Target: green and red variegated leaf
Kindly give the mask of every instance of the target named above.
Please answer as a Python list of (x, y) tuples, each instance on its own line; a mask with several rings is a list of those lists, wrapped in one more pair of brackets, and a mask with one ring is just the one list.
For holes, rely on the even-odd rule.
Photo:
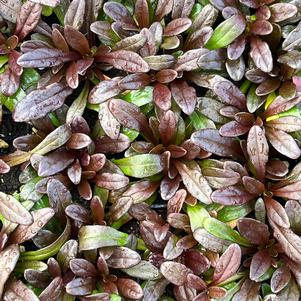
[(261, 250), (256, 253), (255, 254), (252, 258), (250, 266), (250, 279), (254, 281), (257, 281), (263, 274), (267, 272), (267, 270), (271, 267), (272, 261), (272, 259), (269, 254), (268, 250)]
[(122, 125), (131, 129), (134, 129), (142, 132), (145, 137), (151, 141), (155, 141), (151, 130), (148, 124), (147, 119), (138, 106), (132, 104), (120, 99), (111, 99), (108, 104), (109, 109), (112, 114)]
[(266, 127), (265, 131), (267, 137), (269, 141), (276, 150), (280, 153), (292, 159), (297, 159), (301, 154), (300, 148), (292, 136), (281, 130), (277, 130), (273, 128), (270, 128)]
[(203, 129), (192, 134), (191, 138), (192, 142), (206, 151), (220, 156), (240, 158), (242, 154), (240, 145), (238, 141), (232, 138), (228, 137), (222, 137), (216, 129)]
[(88, 41), (84, 35), (82, 33), (75, 29), (71, 26), (68, 25), (64, 27), (64, 36), (68, 45), (74, 50), (84, 56), (85, 55), (89, 54), (90, 50), (90, 47)]
[(214, 167), (204, 167), (206, 168), (202, 168), (202, 172), (205, 177), (209, 183), (212, 188), (219, 189), (228, 186), (238, 184), (236, 183), (240, 182), (241, 178), (240, 174), (236, 172), (231, 170), (227, 170)]
[(98, 104), (106, 101), (107, 100), (116, 96), (122, 92), (122, 88), (117, 84), (122, 80), (122, 77), (115, 77), (115, 78), (108, 80), (101, 81), (101, 82), (94, 87), (91, 91), (89, 95), (88, 101), (93, 104)]
[(299, 22), (298, 24), (287, 36), (283, 42), (282, 46), (283, 50), (287, 51), (291, 50), (296, 49), (300, 46), (301, 42), (301, 25)]
[(244, 187), (239, 185), (234, 185), (236, 186), (230, 186), (214, 191), (211, 196), (211, 199), (216, 203), (224, 205), (239, 205), (243, 204), (252, 200), (257, 196), (254, 194), (249, 193)]
[(259, 298), (260, 292), (259, 294), (260, 287), (260, 283), (253, 281), (247, 278), (243, 283), (238, 292), (233, 296), (232, 301), (251, 300), (258, 300)]
[(201, 55), (207, 52), (207, 50), (201, 48), (197, 49), (189, 50), (182, 55), (177, 58), (177, 61), (175, 66), (174, 67), (176, 71), (191, 71), (199, 68), (199, 67), (197, 62)]
[(206, 44), (205, 47), (211, 50), (225, 47), (232, 43), (235, 40), (244, 32), (246, 26), (246, 22), (244, 17), (240, 14), (235, 14), (229, 18), (218, 25), (214, 31), (213, 34), (209, 40)]
[(284, 116), (286, 117), (281, 117), (273, 120), (266, 123), (266, 126), (289, 133), (290, 132), (300, 131), (301, 129), (301, 119), (297, 117), (293, 116)]
[(241, 235), (247, 239), (253, 244), (260, 245), (264, 245), (268, 242), (270, 235), (270, 233), (267, 225), (257, 220), (249, 218), (242, 218), (237, 221), (237, 226), (239, 231)]
[(264, 114), (265, 117), (267, 117), (278, 114), (279, 113), (287, 111), (295, 106), (300, 103), (301, 99), (301, 96), (297, 96), (291, 99), (284, 99), (283, 97), (279, 96), (275, 98), (275, 99), (268, 107), (265, 111)]
[(251, 37), (251, 48), (250, 55), (254, 62), (256, 66), (257, 67), (264, 72), (271, 72), (273, 67), (273, 59), (271, 51), (268, 44), (264, 41), (259, 38), (255, 37)]
[(161, 109), (164, 111), (166, 111), (170, 109), (171, 107), (171, 92), (169, 88), (165, 85), (160, 83), (156, 83), (154, 86), (153, 93), (153, 100), (156, 105)]

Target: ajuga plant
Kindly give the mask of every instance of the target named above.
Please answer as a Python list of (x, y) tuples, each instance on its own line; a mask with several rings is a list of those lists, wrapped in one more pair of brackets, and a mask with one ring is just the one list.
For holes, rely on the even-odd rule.
[(9, 173), (0, 180), (9, 188), (9, 180), (17, 174), (20, 185), (19, 189), (0, 191), (0, 300), (140, 301), (299, 301), (301, 292), (301, 152), (300, 5), (299, 1), (173, 0), (8, 0), (0, 2), (0, 90), (1, 112), (11, 117), (13, 124), (2, 123), (3, 134), (12, 126), (23, 127), (24, 122), (31, 130), (25, 135), (3, 138), (9, 148), (0, 154), (0, 174)]

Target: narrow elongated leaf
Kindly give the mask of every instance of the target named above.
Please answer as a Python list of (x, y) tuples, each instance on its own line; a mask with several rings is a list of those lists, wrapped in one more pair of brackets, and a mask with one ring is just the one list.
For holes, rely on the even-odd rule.
[(31, 215), (25, 207), (18, 201), (12, 196), (6, 194), (2, 192), (0, 192), (0, 211), (4, 218), (11, 222), (23, 225), (28, 225), (32, 223), (33, 219)]
[(13, 114), (14, 120), (18, 122), (22, 122), (40, 118), (45, 116), (49, 112), (57, 109), (62, 106), (67, 96), (72, 93), (72, 89), (68, 88), (63, 85), (58, 83), (55, 83), (43, 89), (38, 89), (30, 93), (18, 103)]
[(283, 50), (287, 51), (292, 50), (298, 48), (301, 44), (301, 23), (299, 22), (297, 26), (290, 32), (283, 42), (282, 46)]
[(170, 36), (175, 36), (180, 34), (188, 29), (192, 25), (192, 21), (188, 18), (177, 18), (179, 19), (175, 19), (168, 24), (165, 28), (164, 31), (164, 35), (169, 37)]
[(121, 169), (124, 174), (130, 176), (138, 178), (142, 178), (155, 175), (161, 172), (164, 168), (164, 164), (163, 160), (160, 155), (152, 154), (144, 154), (132, 156), (127, 158), (117, 159), (113, 161)]
[(14, 34), (18, 36), (20, 42), (22, 40), (35, 28), (39, 21), (42, 10), (42, 5), (38, 4), (28, 1), (28, 2), (24, 3), (21, 8), (20, 13), (17, 18), (15, 32)]
[(204, 177), (203, 177), (200, 169), (199, 166), (195, 165), (196, 166), (190, 166), (180, 162), (181, 161), (177, 161), (176, 160), (175, 165), (182, 178), (184, 184), (187, 189), (191, 195), (195, 197), (205, 204), (209, 204), (212, 202), (210, 196), (212, 191), (208, 183)]
[(24, 53), (17, 61), (19, 65), (25, 68), (42, 68), (53, 67), (58, 66), (66, 62), (67, 62), (79, 59), (80, 57), (78, 53), (72, 52), (66, 53), (61, 50), (52, 48), (43, 47), (45, 48), (38, 48), (28, 52)]
[(233, 230), (230, 226), (214, 218), (205, 218), (204, 221), (203, 225), (205, 230), (206, 230), (211, 234), (219, 238), (224, 239), (243, 246), (250, 246), (250, 244), (247, 239), (246, 239), (240, 235), (237, 231)]
[(266, 166), (267, 161), (268, 163), (269, 148), (264, 132), (259, 126), (255, 125), (250, 130), (248, 135), (247, 146), (247, 150), (250, 160), (254, 167), (256, 172), (256, 177), (261, 181), (263, 181), (265, 176)]
[(105, 54), (99, 55), (96, 58), (97, 61), (104, 62), (112, 65), (117, 69), (123, 70), (124, 71), (133, 73), (142, 72), (148, 72), (150, 69), (146, 61), (140, 57), (137, 53), (131, 51), (125, 50), (116, 50), (118, 51), (113, 51)]
[(238, 269), (239, 268), (242, 255), (241, 248), (236, 244), (231, 244), (219, 259), (215, 267), (213, 278), (214, 283), (217, 284), (222, 282), (226, 280), (235, 274)]
[(127, 242), (128, 234), (118, 231), (113, 228), (105, 226), (94, 225), (92, 226), (84, 226), (80, 228), (79, 235), (79, 247), (80, 251), (91, 250), (103, 247), (114, 246), (124, 246)]
[(267, 214), (269, 218), (270, 219), (276, 224), (284, 228), (289, 228), (290, 226), (288, 217), (285, 210), (284, 209), (281, 205), (281, 204), (274, 200), (270, 198), (265, 198), (265, 205), (267, 210)]
[(0, 281), (0, 298), (2, 297), (4, 286), (10, 275), (13, 271), (18, 260), (20, 255), (19, 246), (12, 244), (3, 250), (0, 254), (0, 270), (1, 274)]
[(274, 190), (273, 193), (276, 196), (282, 197), (295, 200), (300, 200), (301, 198), (301, 186), (300, 188), (301, 181), (297, 181), (297, 182), (290, 184)]
[(203, 129), (192, 134), (191, 138), (192, 142), (208, 152), (210, 152), (220, 156), (231, 157), (241, 157), (241, 150), (238, 141), (232, 138), (228, 137), (223, 137), (219, 134), (218, 130), (212, 129)]
[(246, 24), (245, 19), (239, 14), (235, 15), (234, 15), (228, 19), (218, 25), (216, 29), (214, 30), (213, 34), (209, 40), (206, 44), (205, 47), (211, 50), (215, 49), (222, 48), (230, 44), (238, 37), (244, 32)]
[(267, 126), (286, 132), (291, 132), (300, 131), (301, 129), (301, 119), (297, 117), (293, 116), (285, 116), (271, 121), (267, 123)]
[(85, 5), (85, 1), (83, 0), (75, 0), (70, 3), (70, 4), (64, 18), (64, 25), (69, 25), (76, 29), (80, 29), (83, 24), (84, 20)]
[(149, 19), (150, 17), (148, 4), (147, 0), (137, 0), (135, 4), (135, 8), (134, 13), (135, 11), (135, 16), (137, 20), (140, 27), (141, 28), (148, 28), (149, 26)]
[(213, 201), (219, 204), (226, 205), (239, 205), (243, 204), (252, 200), (256, 197), (256, 195), (249, 193), (244, 187), (237, 185), (235, 186), (230, 186), (217, 190), (212, 193), (211, 197)]

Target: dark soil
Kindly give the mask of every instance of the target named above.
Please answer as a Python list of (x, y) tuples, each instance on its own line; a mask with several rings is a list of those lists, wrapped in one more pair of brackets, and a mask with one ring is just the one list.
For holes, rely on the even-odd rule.
[[(13, 146), (13, 140), (17, 137), (27, 134), (31, 132), (31, 126), (27, 124), (14, 122), (12, 119), (11, 113), (7, 111), (3, 111), (3, 118), (2, 123), (0, 127), (0, 138), (4, 140), (10, 146), (5, 149), (0, 149), (0, 154), (2, 155), (10, 153), (15, 150)], [(4, 175), (0, 175), (0, 191), (6, 193), (12, 193), (19, 188), (20, 184), (19, 181), (20, 167), (13, 167), (9, 173)]]

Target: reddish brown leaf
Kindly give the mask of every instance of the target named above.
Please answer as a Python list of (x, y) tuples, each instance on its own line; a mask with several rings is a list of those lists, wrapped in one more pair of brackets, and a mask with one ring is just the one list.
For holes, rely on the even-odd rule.
[(75, 29), (79, 30), (83, 24), (84, 23), (85, 5), (85, 1), (83, 0), (75, 0), (70, 3), (70, 4), (64, 17), (64, 25), (67, 26), (71, 26)]
[(297, 181), (297, 182), (290, 184), (287, 185), (283, 187), (273, 190), (273, 194), (276, 196), (286, 198), (288, 199), (299, 200), (301, 199), (301, 185), (300, 187), (301, 181)]
[(189, 274), (190, 270), (184, 265), (180, 263), (169, 261), (167, 261), (161, 264), (160, 270), (164, 277), (172, 283), (176, 285), (183, 285), (186, 281), (187, 275)]
[(269, 269), (272, 263), (272, 260), (267, 250), (262, 250), (255, 253), (255, 254), (252, 258), (250, 268), (250, 279), (256, 281)]
[(213, 192), (211, 196), (212, 200), (217, 203), (224, 205), (239, 205), (243, 204), (252, 200), (257, 196), (253, 194), (252, 194), (245, 190), (245, 188), (237, 185), (238, 186), (231, 186), (220, 189)]
[(192, 142), (206, 151), (210, 153), (213, 153), (220, 156), (229, 157), (241, 157), (241, 149), (238, 141), (232, 138), (228, 137), (222, 137), (216, 129), (204, 129), (196, 132), (191, 135)]
[(112, 65), (117, 69), (123, 70), (124, 71), (133, 73), (142, 72), (148, 72), (150, 69), (147, 63), (136, 53), (131, 51), (125, 50), (116, 50), (118, 51), (113, 51), (109, 53), (98, 55), (95, 59), (100, 62), (104, 62)]
[(267, 211), (267, 214), (270, 220), (274, 223), (284, 228), (289, 228), (290, 226), (289, 220), (285, 210), (278, 202), (270, 198), (265, 198), (264, 201)]
[(254, 219), (248, 218), (243, 218), (238, 220), (237, 225), (238, 229), (242, 236), (243, 236), (251, 242), (251, 243), (259, 245), (264, 245), (268, 242), (270, 234), (267, 225), (261, 222)]
[(271, 281), (271, 289), (273, 293), (279, 293), (289, 282), (291, 278), (291, 274), (289, 268), (284, 265), (277, 269), (276, 269), (272, 276)]
[(171, 93), (168, 87), (167, 86), (160, 83), (156, 83), (154, 86), (153, 95), (153, 100), (157, 106), (161, 109), (165, 111), (169, 110), (171, 107)]
[(254, 62), (256, 66), (264, 72), (271, 72), (273, 67), (273, 59), (271, 51), (267, 43), (256, 37), (252, 37), (251, 40), (251, 48), (250, 55)]
[(29, 1), (25, 3), (24, 3), (21, 8), (20, 13), (17, 18), (15, 31), (14, 34), (18, 36), (20, 42), (22, 40), (35, 28), (39, 21), (42, 10), (42, 6), (40, 4), (36, 4)]
[(141, 299), (143, 296), (143, 291), (141, 287), (138, 283), (133, 280), (124, 278), (118, 278), (117, 283), (118, 289), (121, 295), (125, 297), (126, 298), (137, 300)]
[(227, 80), (226, 80), (219, 82), (214, 85), (214, 91), (219, 97), (222, 102), (228, 105), (234, 106), (240, 109), (245, 109), (246, 105), (246, 98), (244, 94), (231, 82)]
[(135, 16), (137, 20), (140, 27), (141, 28), (148, 28), (149, 26), (149, 11), (148, 4), (147, 0), (137, 0), (135, 4), (135, 8), (134, 13), (135, 11)]
[(239, 245), (235, 244), (231, 244), (219, 259), (217, 263), (214, 271), (213, 280), (215, 284), (217, 284), (222, 282), (226, 280), (235, 274), (238, 269), (239, 268), (242, 254)]
[(179, 19), (175, 19), (172, 21), (165, 27), (164, 31), (164, 35), (169, 37), (170, 36), (175, 36), (187, 30), (192, 24), (191, 20), (187, 18), (177, 18)]
[(96, 185), (103, 188), (111, 190), (118, 189), (120, 189), (128, 185), (129, 181), (129, 180), (126, 176), (115, 173), (116, 174), (110, 173), (102, 173), (97, 175), (96, 174), (95, 181)]
[(49, 112), (55, 110), (63, 105), (66, 97), (72, 93), (72, 89), (68, 88), (61, 84), (55, 83), (43, 89), (38, 89), (30, 93), (21, 100), (17, 105), (13, 114), (14, 120), (20, 122), (28, 121), (32, 119), (37, 119), (45, 116)]
[(175, 101), (183, 111), (185, 114), (190, 115), (194, 110), (196, 103), (197, 98), (196, 97), (196, 93), (194, 88), (189, 86), (185, 81), (177, 81), (172, 83), (171, 88), (171, 92), (173, 97)]

